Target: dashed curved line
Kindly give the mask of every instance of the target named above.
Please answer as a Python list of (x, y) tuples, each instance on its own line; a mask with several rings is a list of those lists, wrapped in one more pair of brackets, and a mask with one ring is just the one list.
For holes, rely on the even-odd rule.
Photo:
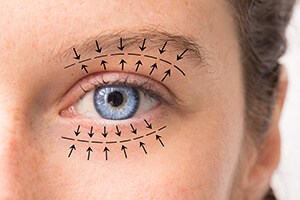
[(63, 68), (66, 69), (75, 65), (75, 63), (73, 63), (69, 65), (65, 67)]
[(74, 141), (76, 139), (65, 137), (62, 136), (62, 139), (70, 140)]
[(156, 131), (152, 131), (154, 132), (151, 132), (145, 135), (147, 136), (151, 135), (155, 133), (156, 133)]
[(111, 56), (114, 56), (125, 55), (124, 53), (115, 53), (111, 54)]
[[(92, 142), (90, 143), (101, 144), (110, 144), (119, 143), (117, 142), (122, 143), (127, 142), (140, 139), (144, 137), (149, 136), (157, 132), (155, 131), (153, 131), (145, 135), (133, 138), (134, 139), (129, 139), (118, 141), (110, 141), (106, 142), (96, 141), (91, 141)], [(79, 142), (89, 143), (90, 141), (86, 140), (77, 139), (78, 143)], [(63, 139), (70, 140), (74, 141), (75, 139), (67, 137), (62, 136), (61, 138)], [(166, 126), (164, 126), (160, 128), (157, 130), (160, 131), (166, 128)]]
[(133, 138), (133, 140), (137, 140), (143, 138), (145, 136), (141, 136), (139, 137)]
[(139, 56), (141, 56), (141, 54), (133, 53), (128, 53), (128, 55)]
[(152, 56), (148, 55), (144, 55), (144, 57), (152, 58), (153, 59), (157, 59), (157, 57)]
[(91, 58), (86, 59), (78, 62), (81, 63), (86, 62), (91, 60)]
[(107, 55), (102, 55), (94, 57), (94, 59), (102, 58), (103, 57), (107, 57)]
[(166, 60), (162, 59), (159, 59), (162, 61), (170, 65), (172, 65), (172, 63)]
[[(184, 76), (186, 75), (178, 66), (174, 65), (172, 66), (176, 69)], [(157, 57), (149, 55), (144, 54), (144, 57), (148, 58), (157, 59), (158, 59)], [(110, 54), (110, 56), (126, 55), (124, 54), (126, 53), (112, 53), (114, 54)], [(160, 58), (159, 60), (166, 63), (170, 65), (172, 65), (172, 63), (166, 60)], [(141, 54), (133, 53), (127, 53), (127, 55), (137, 56), (141, 56)], [(77, 62), (80, 63), (86, 62), (91, 60), (93, 58), (90, 58)], [(73, 63), (65, 67), (64, 68), (64, 69), (71, 68), (69, 67), (75, 66), (76, 63)], [(109, 55), (101, 55), (99, 56), (94, 57), (94, 59), (103, 58), (101, 57), (106, 57)]]
[(90, 142), (87, 140), (82, 140), (79, 139), (76, 141), (88, 143)]
[(166, 126), (164, 126), (160, 128), (157, 130), (160, 131), (166, 128)]
[(131, 139), (126, 139), (128, 140), (124, 140), (120, 141), (120, 143), (127, 142), (131, 141)]

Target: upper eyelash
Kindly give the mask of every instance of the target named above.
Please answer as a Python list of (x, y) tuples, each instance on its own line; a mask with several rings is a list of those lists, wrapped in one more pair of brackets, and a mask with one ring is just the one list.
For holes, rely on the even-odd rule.
[(100, 81), (95, 77), (95, 79), (98, 84), (91, 84), (92, 86), (93, 87), (87, 90), (85, 90), (80, 84), (80, 88), (83, 90), (84, 94), (79, 98), (82, 99), (88, 92), (92, 91), (92, 90), (105, 85), (110, 85), (112, 86), (116, 85), (120, 86), (124, 86), (136, 89), (139, 91), (143, 92), (146, 98), (150, 98), (154, 99), (162, 104), (166, 105), (170, 105), (170, 106), (174, 105), (175, 99), (173, 98), (169, 100), (167, 100), (160, 95), (159, 93), (145, 87), (145, 85), (151, 80), (148, 80), (141, 84), (133, 83), (129, 83), (127, 82), (128, 78), (127, 78), (124, 80), (121, 79), (114, 81), (109, 82), (111, 81), (106, 82), (102, 77), (102, 82), (98, 82)]

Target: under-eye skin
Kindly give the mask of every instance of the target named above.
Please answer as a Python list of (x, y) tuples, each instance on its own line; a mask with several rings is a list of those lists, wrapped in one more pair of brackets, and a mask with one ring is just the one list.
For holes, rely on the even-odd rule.
[(152, 109), (161, 105), (173, 105), (175, 102), (175, 98), (164, 85), (149, 78), (136, 74), (132, 74), (112, 72), (106, 72), (93, 75), (88, 78), (84, 78), (75, 84), (73, 88), (66, 95), (67, 98), (77, 98), (77, 100), (69, 106), (60, 112), (61, 116), (67, 116), (85, 118), (90, 118), (112, 120), (124, 120), (129, 119), (135, 116), (143, 115), (144, 113), (151, 112)]

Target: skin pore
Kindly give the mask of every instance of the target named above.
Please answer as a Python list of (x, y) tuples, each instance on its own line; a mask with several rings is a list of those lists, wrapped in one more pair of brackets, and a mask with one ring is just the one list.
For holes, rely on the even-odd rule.
[[(270, 178), (279, 161), (280, 141), (278, 123), (286, 89), (286, 78), (283, 74), (279, 90), (280, 94), (274, 110), (271, 127), (260, 149), (256, 149), (244, 128), (246, 123), (244, 119), (245, 105), (240, 53), (234, 21), (225, 0), (206, 1), (202, 0), (126, 1), (78, 1), (28, 1), (13, 0), (0, 2), (1, 18), (0, 57), (1, 63), (0, 80), (0, 128), (0, 199), (219, 199), (261, 199), (268, 189)], [(138, 46), (142, 46), (143, 38), (148, 38), (145, 53), (171, 61), (182, 69), (186, 76), (172, 68), (171, 76), (161, 83), (164, 72), (169, 69), (168, 64), (160, 62), (158, 70), (151, 76), (150, 85), (158, 91), (164, 94), (166, 99), (174, 99), (175, 105), (162, 104), (157, 107), (131, 119), (115, 122), (98, 118), (92, 118), (68, 113), (68, 108), (84, 94), (77, 82), (94, 75), (105, 81), (116, 77), (130, 81), (149, 80), (149, 67), (154, 61), (142, 57), (143, 67), (135, 73), (135, 58), (128, 55), (129, 52), (140, 52)], [(103, 145), (94, 145), (90, 161), (86, 159), (88, 144), (76, 142), (76, 152), (68, 159), (69, 148), (73, 143), (61, 139), (62, 136), (72, 137), (79, 123), (82, 127), (80, 139), (89, 139), (88, 133), (91, 126), (95, 126), (94, 131), (98, 136), (106, 125), (108, 133), (112, 132), (116, 124), (123, 130), (130, 130), (129, 124), (134, 124), (142, 134), (148, 133), (143, 126), (146, 117), (156, 129), (167, 126), (162, 134), (165, 147), (150, 137), (144, 139), (148, 152), (146, 156), (136, 142), (128, 143), (128, 160), (120, 152), (121, 145), (110, 144), (109, 161), (104, 160)], [(91, 44), (98, 40), (105, 54), (119, 53), (118, 45), (120, 37), (124, 38), (124, 57), (107, 56), (108, 68), (105, 72), (99, 65), (100, 60), (93, 59), (87, 63), (89, 73), (85, 73), (79, 64), (64, 70), (65, 67), (75, 62), (73, 48), (77, 50), (83, 59), (94, 58), (97, 54)], [(176, 61), (176, 55), (182, 53), (186, 48), (190, 49), (182, 61)], [(160, 55), (158, 48), (162, 47), (165, 41), (170, 41), (164, 54)], [(127, 60), (128, 64), (122, 72), (120, 68), (120, 58)], [(129, 131), (125, 132), (121, 139), (133, 138)], [(118, 140), (118, 136), (109, 136), (109, 140)], [(90, 89), (87, 83), (83, 88)]]

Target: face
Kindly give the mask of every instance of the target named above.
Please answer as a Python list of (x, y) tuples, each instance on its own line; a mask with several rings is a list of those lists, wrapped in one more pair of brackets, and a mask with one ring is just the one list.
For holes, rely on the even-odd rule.
[(238, 169), (244, 133), (244, 100), (241, 67), (235, 25), (225, 0), (205, 1), (200, 0), (130, 1), (69, 1), (23, 1), (13, 0), (0, 2), (1, 16), (0, 58), (1, 62), (0, 135), (0, 199), (229, 199), (235, 191), (235, 179)]

